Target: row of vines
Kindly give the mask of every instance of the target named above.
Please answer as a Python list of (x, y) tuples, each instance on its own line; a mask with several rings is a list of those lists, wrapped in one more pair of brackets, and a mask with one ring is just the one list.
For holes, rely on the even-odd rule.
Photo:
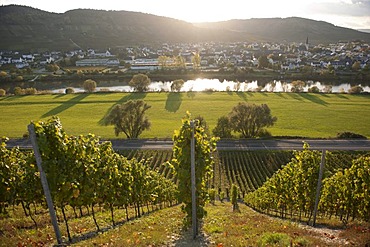
[(226, 186), (227, 189), (233, 184), (238, 186), (242, 194), (251, 192), (257, 189), (283, 165), (289, 162), (292, 156), (292, 153), (287, 151), (218, 151), (219, 167), (215, 167), (215, 171), (220, 170), (219, 174), (225, 173), (225, 175), (227, 182), (221, 181), (222, 175), (215, 180), (215, 187), (219, 187)]
[[(143, 207), (149, 208), (149, 205), (169, 205), (176, 201), (177, 188), (173, 181), (166, 178), (156, 171), (150, 169), (145, 160), (129, 159), (115, 152), (110, 142), (100, 142), (98, 138), (93, 135), (73, 137), (66, 134), (58, 118), (54, 118), (46, 122), (39, 122), (35, 124), (35, 129), (44, 171), (46, 174), (55, 208), (62, 212), (69, 240), (71, 239), (66, 212), (66, 207), (71, 207), (75, 211), (84, 208), (90, 211), (98, 232), (100, 228), (95, 216), (96, 207), (104, 208), (110, 211), (112, 225), (117, 224), (113, 214), (117, 208), (126, 210), (126, 219), (129, 219), (128, 207), (135, 209), (135, 217), (140, 217), (143, 211)], [(9, 206), (21, 204), (27, 216), (32, 217), (31, 205), (45, 205), (42, 187), (33, 152), (23, 152), (16, 148), (6, 149), (6, 143), (2, 141), (0, 151), (0, 195), (0, 211), (5, 212)]]
[[(246, 195), (244, 199), (246, 204), (260, 211), (267, 213), (279, 213), (281, 217), (297, 217), (301, 220), (303, 216), (310, 222), (314, 209), (316, 192), (322, 153), (318, 151), (313, 151), (305, 144), (304, 150), (294, 152), (294, 156), (290, 162), (277, 172), (260, 187), (256, 190)], [(350, 217), (370, 221), (370, 158), (369, 153), (365, 153), (354, 155), (345, 154), (339, 155), (330, 152), (326, 152), (326, 161), (325, 170), (322, 183), (321, 195), (319, 203), (319, 213), (327, 217), (338, 216), (345, 224)]]
[(176, 184), (176, 179), (174, 176), (174, 172), (172, 168), (167, 162), (171, 161), (173, 157), (173, 153), (172, 150), (140, 150), (137, 149), (133, 150), (124, 150), (119, 152), (128, 159), (145, 160), (147, 164), (151, 170), (154, 170), (161, 174), (168, 179), (169, 179), (173, 180)]

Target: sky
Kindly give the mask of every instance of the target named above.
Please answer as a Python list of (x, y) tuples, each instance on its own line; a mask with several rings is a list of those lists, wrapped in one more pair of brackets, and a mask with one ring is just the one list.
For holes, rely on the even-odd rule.
[(29, 6), (50, 12), (63, 13), (69, 10), (81, 8), (88, 9), (115, 10), (122, 10), (146, 13), (173, 18), (190, 22), (211, 22), (235, 19), (266, 18), (279, 17), (283, 18), (288, 17), (300, 17), (329, 22), (338, 26), (356, 29), (370, 29), (370, 0), (253, 0), (229, 0), (225, 1), (205, 0), (186, 0), (182, 1), (172, 0), (106, 0), (102, 1), (86, 0), (66, 0), (62, 1), (42, 0), (0, 0), (0, 5), (16, 4)]

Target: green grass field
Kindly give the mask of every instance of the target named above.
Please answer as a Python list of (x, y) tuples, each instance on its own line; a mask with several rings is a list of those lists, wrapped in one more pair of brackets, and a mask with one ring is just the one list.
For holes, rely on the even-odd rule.
[(46, 120), (55, 115), (59, 116), (67, 133), (73, 135), (93, 133), (104, 138), (115, 138), (112, 126), (103, 126), (99, 123), (109, 111), (113, 105), (124, 102), (130, 99), (143, 99), (152, 107), (148, 112), (148, 116), (152, 124), (151, 130), (143, 133), (140, 138), (171, 138), (174, 130), (180, 127), (182, 118), (187, 110), (191, 112), (194, 117), (201, 115), (205, 118), (212, 131), (219, 117), (228, 114), (238, 102), (246, 102), (258, 104), (266, 103), (271, 108), (272, 114), (278, 118), (276, 124), (268, 130), (275, 136), (297, 136), (317, 138), (335, 137), (338, 132), (350, 131), (370, 137), (370, 95), (325, 94), (293, 93), (254, 93), (216, 92), (212, 93), (202, 92), (189, 92), (187, 93), (109, 93), (57, 95), (12, 96), (0, 98), (0, 109), (1, 113), (0, 126), (0, 136), (6, 136), (12, 138), (20, 137), (27, 132), (27, 126), (31, 121)]

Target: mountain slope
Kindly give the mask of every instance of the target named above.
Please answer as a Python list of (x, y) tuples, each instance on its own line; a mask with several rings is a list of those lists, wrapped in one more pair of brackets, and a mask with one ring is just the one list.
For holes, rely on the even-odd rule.
[(192, 24), (174, 19), (141, 13), (124, 11), (110, 11), (81, 9), (69, 11), (62, 14), (51, 13), (28, 7), (22, 6), (11, 5), (0, 7), (0, 29), (2, 36), (0, 43), (0, 49), (69, 49), (73, 47), (77, 44), (83, 48), (89, 47), (106, 49), (108, 47), (117, 46), (136, 45), (169, 42), (193, 42), (217, 40), (222, 41), (236, 41), (240, 39), (240, 35), (226, 30), (221, 33), (217, 30), (207, 29), (196, 27)]
[(326, 22), (307, 19), (296, 17), (291, 17), (289, 18), (262, 18), (242, 20), (234, 20), (210, 23), (199, 23), (195, 26), (206, 28), (220, 29), (236, 31), (255, 35), (262, 38), (264, 41), (277, 42), (300, 42), (304, 43), (308, 36), (310, 43), (326, 43), (337, 42), (341, 40), (345, 41), (358, 40), (370, 41), (370, 33), (360, 32), (352, 29), (340, 27), (334, 25)]
[(336, 26), (328, 23), (299, 18), (285, 18), (234, 20), (222, 22), (193, 24), (170, 18), (135, 12), (123, 11), (109, 11), (85, 9), (72, 10), (62, 14), (52, 13), (24, 6), (9, 5), (0, 7), (0, 30), (1, 34), (0, 49), (17, 50), (66, 50), (78, 47), (85, 49), (90, 47), (104, 49), (117, 46), (144, 45), (149, 44), (197, 42), (226, 42), (245, 41), (250, 42), (254, 41), (291, 42), (305, 42), (308, 36), (311, 43), (323, 43), (336, 42), (340, 40), (347, 40), (360, 39), (370, 42), (370, 34)]

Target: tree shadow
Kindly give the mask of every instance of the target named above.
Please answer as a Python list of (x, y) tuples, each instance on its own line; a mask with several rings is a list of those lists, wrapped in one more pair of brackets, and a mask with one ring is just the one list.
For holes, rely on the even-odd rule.
[[(67, 244), (74, 244), (82, 242), (87, 240), (92, 239), (105, 232), (111, 231), (113, 229), (119, 228), (119, 227), (124, 225), (127, 224), (133, 220), (137, 219), (139, 218), (135, 216), (131, 216), (127, 219), (116, 222), (114, 226), (110, 225), (106, 226), (107, 227), (100, 228), (100, 231), (97, 230), (88, 232), (80, 235), (74, 236), (72, 238), (71, 242), (67, 242)], [(160, 209), (155, 209), (149, 212), (143, 213), (141, 217), (145, 217), (159, 210)]]
[(196, 94), (194, 93), (196, 92), (190, 91), (187, 92), (187, 97), (192, 98), (190, 99), (194, 99)]
[(59, 94), (55, 96), (54, 99), (62, 98), (63, 97), (67, 95), (68, 94)]
[(328, 98), (330, 96), (326, 93), (320, 93), (321, 96), (324, 97)]
[(299, 101), (303, 101), (302, 97), (300, 97), (299, 93), (287, 93), (287, 95), (288, 95), (292, 98)]
[(286, 99), (288, 97), (284, 96), (286, 95), (279, 92), (277, 92), (274, 94), (282, 98)]
[(314, 103), (326, 106), (328, 105), (328, 103), (320, 98), (316, 95), (313, 94), (301, 93), (300, 96)]
[(14, 101), (18, 100), (22, 98), (28, 97), (28, 95), (17, 95), (13, 96), (7, 97), (2, 97), (2, 100), (5, 101)]
[(243, 101), (247, 101), (247, 96), (245, 92), (236, 92), (236, 93)]
[(343, 94), (337, 93), (339, 94), (334, 94), (339, 98), (348, 99), (348, 97)]
[(181, 93), (171, 92), (169, 93), (168, 93), (166, 102), (165, 109), (170, 112), (177, 112), (180, 107), (182, 103), (182, 95)]
[(98, 124), (103, 126), (105, 125), (104, 120), (108, 114), (109, 114), (111, 110), (115, 105), (124, 103), (130, 100), (140, 100), (145, 98), (147, 94), (148, 93), (139, 93), (133, 92), (124, 96), (112, 105), (106, 112), (103, 117), (99, 120)]
[(60, 105), (52, 109), (46, 113), (41, 116), (41, 118), (49, 117), (52, 116), (57, 115), (66, 110), (74, 106), (89, 95), (90, 94), (78, 94), (78, 95), (74, 97), (69, 100), (64, 102)]
[(263, 91), (257, 93), (259, 93), (259, 94), (264, 96), (267, 97), (268, 97), (268, 94), (265, 92), (261, 92)]

